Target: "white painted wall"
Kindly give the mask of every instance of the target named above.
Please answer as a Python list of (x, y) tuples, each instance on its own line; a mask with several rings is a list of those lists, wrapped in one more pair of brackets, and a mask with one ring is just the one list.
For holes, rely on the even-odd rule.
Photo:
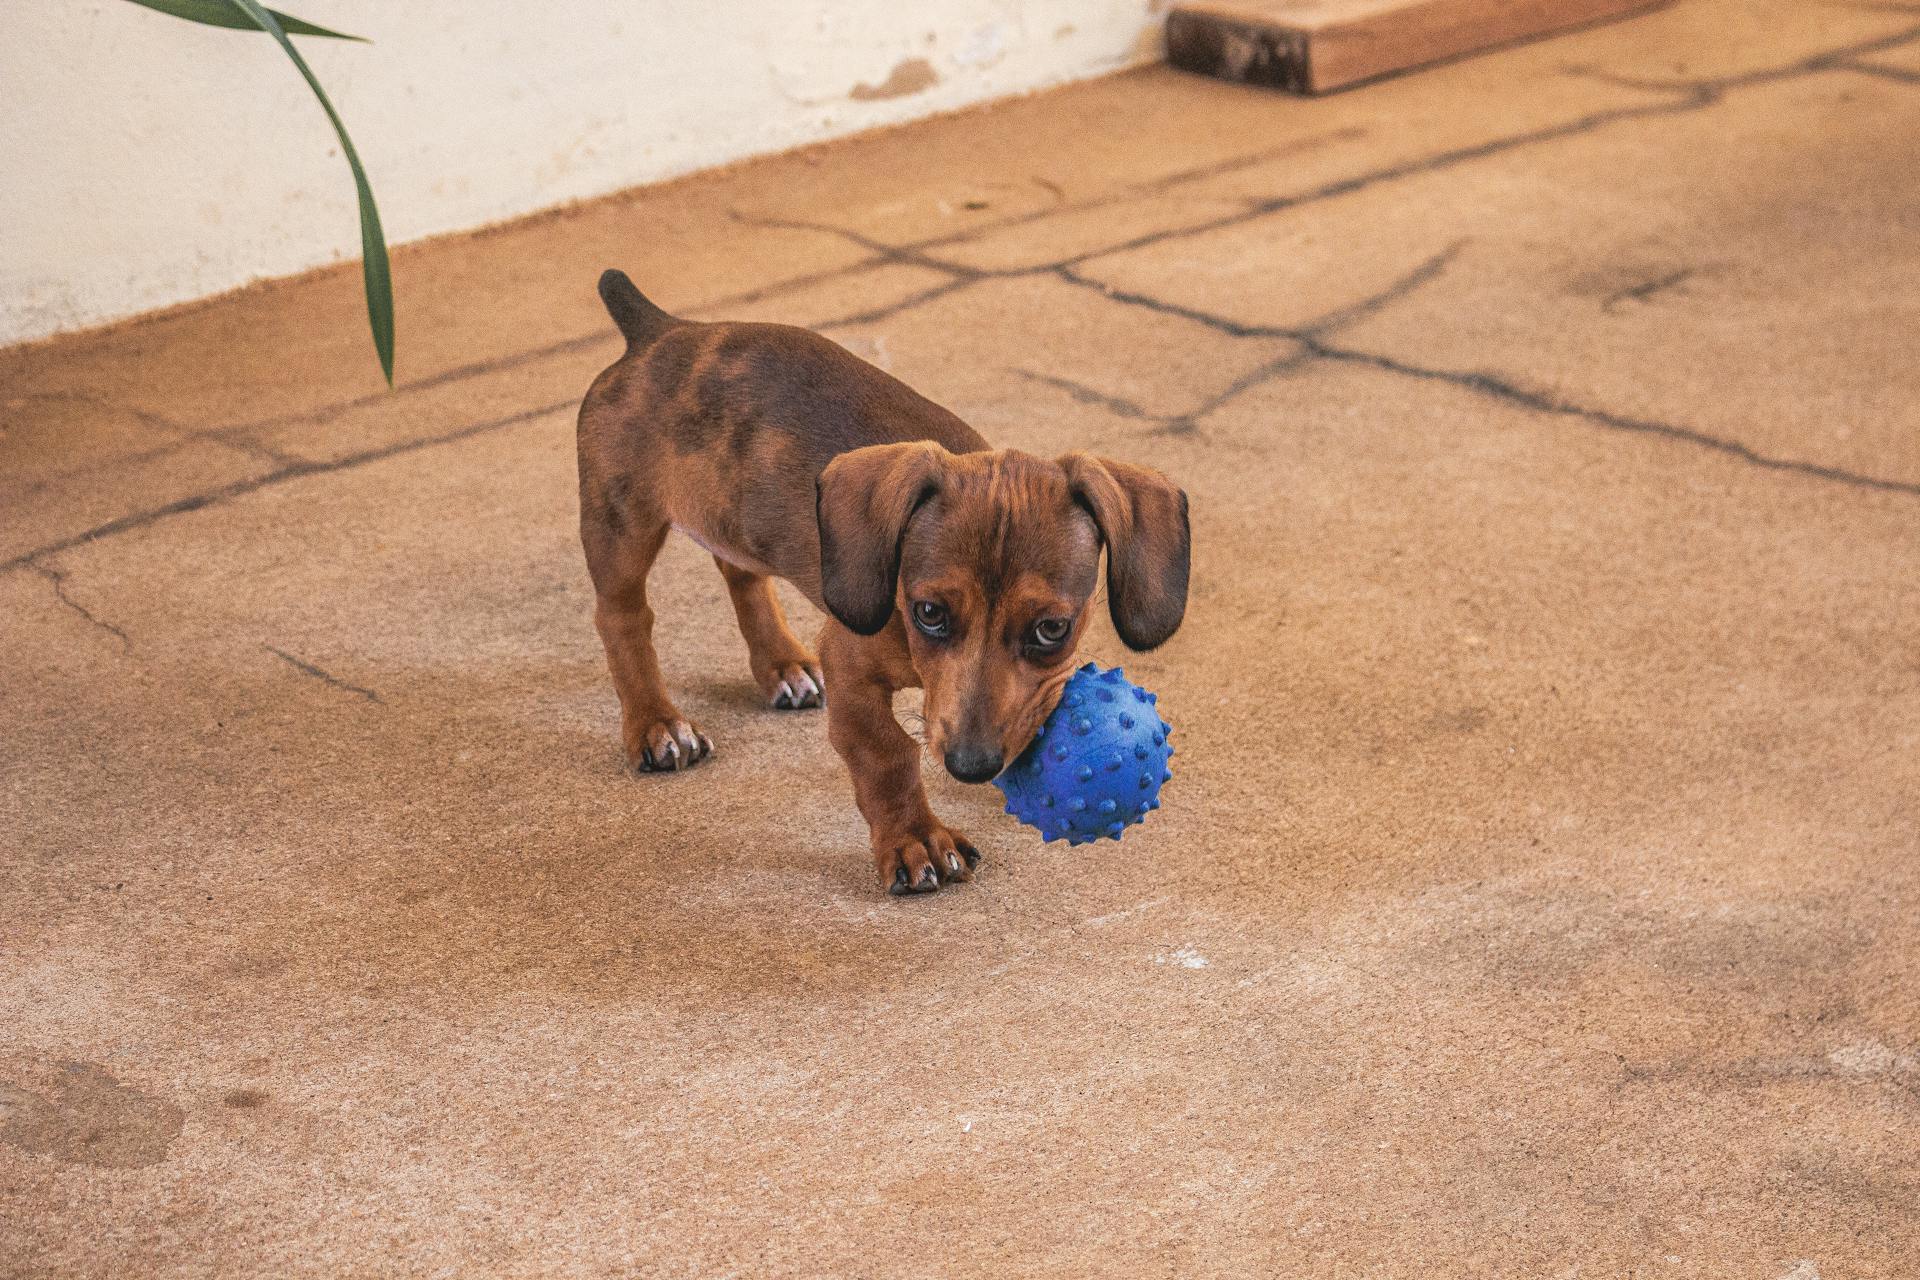
[[(373, 39), (371, 46), (303, 38), (299, 43), (345, 120), (371, 176), (391, 244), (461, 229), (737, 159), (1095, 74), (1158, 55), (1156, 0), (320, 0), (275, 0), (288, 13)], [(264, 35), (210, 30), (118, 0), (15, 1), (0, 19), (0, 344), (85, 326), (358, 255), (357, 223), (349, 174), (322, 114), (282, 52)]]

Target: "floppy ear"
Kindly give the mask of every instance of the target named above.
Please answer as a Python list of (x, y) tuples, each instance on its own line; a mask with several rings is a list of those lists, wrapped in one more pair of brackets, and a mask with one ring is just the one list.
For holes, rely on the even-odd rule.
[(1189, 585), (1190, 537), (1187, 495), (1156, 471), (1081, 453), (1069, 453), (1060, 459), (1075, 500), (1092, 515), (1106, 548), (1110, 614), (1118, 635), (1132, 650), (1143, 651), (1158, 647), (1174, 634), (1183, 619)]
[(838, 455), (829, 463), (816, 482), (816, 512), (820, 542), (823, 601), (834, 617), (859, 635), (874, 635), (884, 629), (893, 613), (903, 537), (912, 514), (938, 491), (945, 472), (947, 451), (932, 442), (917, 441), (864, 447)]

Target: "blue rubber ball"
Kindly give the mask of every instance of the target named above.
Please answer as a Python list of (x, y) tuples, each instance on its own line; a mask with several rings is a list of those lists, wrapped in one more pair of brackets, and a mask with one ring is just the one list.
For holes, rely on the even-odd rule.
[(1159, 788), (1170, 779), (1170, 727), (1158, 714), (1155, 695), (1129, 682), (1120, 669), (1103, 670), (1088, 662), (1069, 679), (1059, 703), (1022, 755), (993, 781), (1007, 798), (1006, 812), (1038, 830), (1046, 840), (1066, 839), (1072, 846), (1103, 838), (1120, 839), (1126, 828), (1159, 806)]

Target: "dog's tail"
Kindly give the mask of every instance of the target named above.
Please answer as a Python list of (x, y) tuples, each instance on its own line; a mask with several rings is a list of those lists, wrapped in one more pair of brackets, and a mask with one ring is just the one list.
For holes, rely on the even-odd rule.
[(646, 298), (625, 273), (617, 269), (608, 269), (599, 279), (598, 292), (612, 319), (628, 343), (630, 349), (645, 347), (663, 332), (680, 322)]

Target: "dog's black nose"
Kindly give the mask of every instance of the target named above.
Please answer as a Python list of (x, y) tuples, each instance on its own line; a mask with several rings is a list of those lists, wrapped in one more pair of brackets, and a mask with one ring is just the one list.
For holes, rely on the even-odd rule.
[(1001, 752), (990, 748), (962, 746), (949, 749), (945, 754), (945, 764), (952, 776), (965, 783), (982, 783), (990, 781), (1001, 771), (1004, 762)]

